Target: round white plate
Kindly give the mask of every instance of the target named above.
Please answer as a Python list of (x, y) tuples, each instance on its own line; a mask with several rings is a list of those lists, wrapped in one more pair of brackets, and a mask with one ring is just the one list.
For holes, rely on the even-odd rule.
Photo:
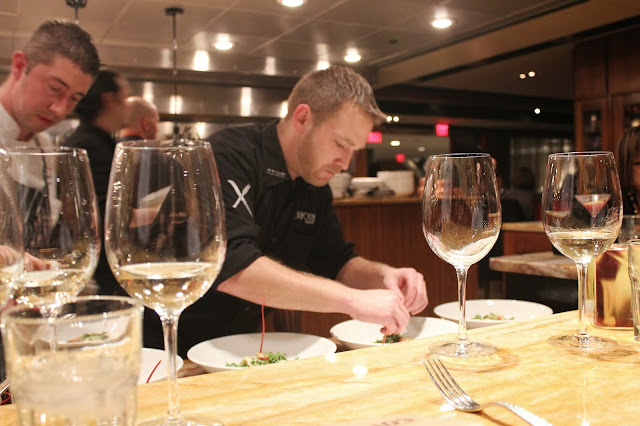
[[(260, 348), (261, 333), (250, 333), (220, 337), (203, 342), (192, 347), (187, 353), (188, 359), (199, 365), (209, 372), (213, 372), (238, 369), (247, 367), (231, 367), (225, 364), (230, 363), (238, 363), (246, 356), (254, 356)], [(279, 352), (285, 354), (288, 360), (302, 359), (330, 354), (336, 352), (337, 346), (331, 340), (321, 337), (306, 334), (273, 332), (265, 334), (262, 352)]]
[[(138, 384), (143, 384), (148, 382), (146, 381), (152, 382), (167, 378), (167, 368), (165, 351), (163, 350), (148, 348), (142, 348), (141, 355), (141, 363), (140, 374), (138, 380)], [(178, 370), (183, 366), (183, 359), (179, 356), (177, 356), (176, 365)]]
[[(527, 320), (552, 315), (553, 313), (552, 309), (545, 305), (533, 302), (507, 299), (476, 299), (476, 300), (466, 300), (466, 324), (469, 329), (516, 321)], [(458, 323), (459, 313), (458, 301), (441, 304), (434, 308), (434, 313), (439, 316)], [(513, 317), (513, 320), (486, 320), (472, 319), (477, 315), (485, 316), (491, 313)]]
[[(335, 325), (331, 328), (330, 332), (333, 337), (341, 341), (344, 345), (350, 349), (357, 349), (382, 345), (382, 343), (375, 342), (383, 339), (384, 335), (380, 333), (381, 325), (354, 320), (348, 320)], [(457, 332), (458, 326), (452, 322), (438, 318), (416, 316), (410, 318), (408, 327), (402, 335), (411, 339), (416, 339), (443, 334)]]

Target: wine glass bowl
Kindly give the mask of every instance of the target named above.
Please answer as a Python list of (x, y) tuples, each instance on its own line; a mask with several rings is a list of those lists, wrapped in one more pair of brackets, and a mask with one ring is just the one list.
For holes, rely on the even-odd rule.
[(442, 355), (469, 358), (489, 355), (497, 351), (496, 347), (489, 344), (469, 341), (466, 336), (465, 302), (466, 298), (466, 278), (469, 267), (486, 256), (497, 240), (501, 225), (501, 209), (495, 174), (491, 158), (488, 154), (448, 154), (431, 156), (426, 166), (425, 186), (422, 203), (422, 224), (424, 234), (428, 244), (435, 254), (455, 268), (458, 282), (459, 322), (459, 331), (456, 341), (436, 342), (429, 347), (430, 351)]
[(590, 335), (587, 330), (585, 308), (587, 267), (590, 262), (605, 251), (616, 240), (622, 221), (622, 196), (613, 154), (609, 152), (574, 152), (551, 154), (548, 160), (542, 198), (542, 208), (544, 229), (550, 241), (561, 253), (574, 261), (578, 270), (578, 305), (580, 328), (575, 335), (555, 336), (549, 339), (550, 344), (564, 348), (586, 352), (608, 351), (618, 346), (615, 341)]
[(18, 303), (41, 303), (54, 306), (68, 300), (77, 295), (91, 278), (96, 267), (100, 249), (97, 204), (87, 152), (79, 148), (51, 147), (46, 148), (22, 147), (9, 150), (9, 174), (14, 184), (24, 232), (24, 272), (16, 280), (15, 298)]
[(224, 212), (220, 185), (213, 153), (208, 142), (200, 141), (122, 141), (116, 147), (110, 177), (105, 220), (105, 248), (108, 261), (115, 277), (128, 294), (159, 315), (163, 325), (165, 348), (168, 355), (169, 406), (167, 416), (144, 424), (198, 425), (219, 423), (213, 419), (183, 417), (179, 409), (176, 380), (177, 324), (182, 311), (204, 295), (212, 285), (223, 264), (226, 248)]

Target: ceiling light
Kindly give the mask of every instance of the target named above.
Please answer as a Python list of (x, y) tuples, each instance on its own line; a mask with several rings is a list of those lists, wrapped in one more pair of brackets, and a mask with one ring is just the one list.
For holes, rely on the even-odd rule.
[(326, 69), (330, 67), (330, 63), (329, 61), (321, 60), (317, 62), (316, 67), (317, 70), (322, 70)]
[(534, 111), (535, 114), (540, 114), (541, 112), (540, 108), (535, 108)]
[(278, 2), (279, 3), (286, 7), (295, 8), (293, 7), (298, 7), (305, 3), (307, 1), (305, 0), (277, 0)]
[(444, 29), (450, 27), (453, 23), (452, 19), (446, 18), (439, 18), (432, 21), (431, 24), (434, 28), (440, 29)]
[(535, 77), (536, 73), (533, 71), (529, 71), (528, 74), (529, 77)]
[(233, 48), (234, 44), (231, 40), (226, 39), (223, 39), (219, 40), (214, 43), (214, 47), (218, 50), (224, 51)]
[(396, 140), (392, 140), (391, 142), (390, 140), (390, 145), (395, 147), (400, 146), (400, 141)]
[(394, 122), (398, 122), (399, 121), (399, 117), (398, 116), (394, 116), (393, 119)]
[(520, 79), (524, 79), (526, 78), (526, 74), (522, 73), (520, 73), (519, 76)]
[(351, 63), (357, 62), (361, 60), (361, 57), (356, 49), (349, 49), (347, 52), (346, 56), (344, 58), (345, 61)]
[(427, 149), (423, 146), (421, 146), (416, 149), (420, 152), (423, 152)]
[(393, 116), (387, 116), (386, 119), (387, 122), (391, 122), (393, 118), (391, 117)]

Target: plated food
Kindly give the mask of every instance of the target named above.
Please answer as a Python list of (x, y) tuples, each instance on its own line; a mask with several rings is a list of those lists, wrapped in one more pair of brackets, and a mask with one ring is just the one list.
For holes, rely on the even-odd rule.
[[(466, 324), (469, 329), (517, 321), (527, 320), (554, 314), (553, 310), (545, 305), (533, 302), (508, 299), (477, 299), (466, 301)], [(457, 323), (459, 314), (458, 302), (449, 302), (434, 307), (434, 313), (441, 317)]]
[[(261, 344), (261, 333), (249, 333), (216, 338), (200, 343), (191, 348), (187, 354), (188, 359), (199, 365), (208, 372), (213, 372), (246, 368), (239, 365), (244, 358), (256, 356)], [(289, 362), (310, 357), (323, 356), (334, 353), (338, 347), (331, 340), (321, 337), (297, 333), (289, 333), (272, 332), (265, 333), (262, 351), (263, 354), (268, 352), (284, 354)]]
[[(380, 331), (382, 325), (353, 320), (348, 320), (335, 325), (331, 328), (330, 332), (333, 337), (339, 340), (349, 349), (357, 349), (383, 345), (381, 340), (385, 337)], [(416, 339), (443, 334), (452, 333), (457, 331), (457, 325), (449, 321), (438, 318), (426, 317), (412, 317), (406, 330), (398, 335), (389, 335), (385, 343), (391, 343), (396, 339)]]

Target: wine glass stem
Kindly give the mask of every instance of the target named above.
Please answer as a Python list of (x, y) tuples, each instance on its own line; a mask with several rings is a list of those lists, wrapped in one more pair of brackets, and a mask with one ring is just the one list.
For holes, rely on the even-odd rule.
[(459, 322), (458, 339), (461, 343), (466, 342), (467, 337), (466, 318), (466, 282), (469, 266), (462, 266), (460, 267), (456, 266), (455, 268), (457, 277), (458, 287), (459, 316)]
[(161, 316), (163, 328), (165, 351), (167, 355), (167, 368), (168, 404), (168, 421), (179, 421), (182, 417), (179, 407), (176, 361), (177, 355), (177, 330), (179, 314), (169, 314)]
[(580, 329), (578, 331), (578, 337), (588, 337), (587, 326), (587, 322), (585, 312), (586, 302), (585, 304), (586, 295), (587, 275), (588, 263), (576, 263), (578, 275), (578, 308)]

